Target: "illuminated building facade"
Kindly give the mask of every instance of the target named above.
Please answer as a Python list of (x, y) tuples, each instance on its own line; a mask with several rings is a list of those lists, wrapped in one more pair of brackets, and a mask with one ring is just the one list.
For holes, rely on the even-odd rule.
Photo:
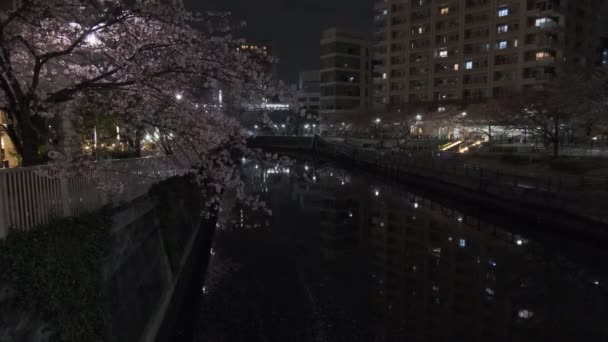
[(14, 167), (19, 165), (19, 159), (17, 158), (17, 154), (13, 144), (11, 140), (3, 128), (6, 127), (6, 116), (4, 112), (0, 111), (0, 129), (0, 168)]
[(375, 32), (373, 58), (381, 64), (374, 69), (373, 92), (375, 108), (397, 109), (408, 103), (448, 102), (477, 101), (485, 98), (501, 96), (513, 89), (523, 91), (540, 87), (568, 66), (591, 66), (597, 64), (599, 0), (417, 0), (413, 1), (395, 0), (377, 0), (375, 4)]

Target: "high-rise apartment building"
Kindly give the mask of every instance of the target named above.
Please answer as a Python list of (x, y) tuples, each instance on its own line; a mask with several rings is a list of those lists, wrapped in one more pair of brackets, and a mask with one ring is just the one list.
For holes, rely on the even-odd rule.
[(368, 107), (370, 71), (367, 46), (361, 38), (354, 34), (334, 28), (322, 31), (321, 44), (321, 87), (320, 113), (325, 116), (329, 116), (333, 114), (357, 114), (364, 113)]
[(381, 64), (374, 69), (373, 95), (376, 108), (398, 108), (408, 103), (476, 101), (485, 98), (499, 96), (507, 91), (533, 89), (550, 80), (567, 66), (590, 66), (598, 63), (598, 26), (599, 0), (378, 0), (375, 4), (375, 30), (373, 58)]

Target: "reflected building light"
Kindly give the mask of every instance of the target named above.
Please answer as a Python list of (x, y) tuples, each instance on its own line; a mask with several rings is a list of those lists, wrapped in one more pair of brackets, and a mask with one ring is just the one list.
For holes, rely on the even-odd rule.
[(518, 311), (518, 317), (522, 319), (529, 319), (533, 317), (534, 315), (534, 313), (533, 312), (526, 309), (523, 309)]

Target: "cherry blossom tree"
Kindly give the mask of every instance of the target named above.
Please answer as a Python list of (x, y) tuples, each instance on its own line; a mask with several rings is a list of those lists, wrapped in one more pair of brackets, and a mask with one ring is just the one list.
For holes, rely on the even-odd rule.
[[(139, 0), (127, 5), (120, 1), (86, 0), (24, 0), (17, 9), (0, 17), (0, 108), (7, 114), (8, 124), (4, 129), (13, 142), (25, 165), (40, 163), (39, 149), (49, 141), (46, 133), (49, 119), (78, 116), (75, 104), (83, 105), (101, 103), (136, 128), (153, 127), (163, 139), (168, 151), (182, 153), (190, 162), (190, 166), (211, 167), (210, 163), (223, 163), (237, 146), (244, 146), (237, 122), (226, 116), (217, 95), (221, 91), (235, 101), (259, 101), (268, 90), (268, 77), (259, 61), (237, 50), (241, 41), (233, 37), (235, 28), (224, 13), (199, 14), (188, 12), (179, 0)], [(216, 157), (206, 158), (213, 153)]]
[[(597, 121), (601, 121), (600, 116), (605, 113), (608, 105), (607, 97), (608, 93), (608, 78), (592, 70), (577, 70), (564, 73), (551, 82), (546, 84), (541, 88), (522, 93), (510, 95), (500, 99), (500, 109), (494, 112), (496, 119), (500, 124), (523, 132), (539, 139), (552, 148), (553, 157), (559, 156), (560, 145), (564, 136), (569, 135), (584, 123), (595, 125)], [(592, 118), (598, 119), (590, 124)]]

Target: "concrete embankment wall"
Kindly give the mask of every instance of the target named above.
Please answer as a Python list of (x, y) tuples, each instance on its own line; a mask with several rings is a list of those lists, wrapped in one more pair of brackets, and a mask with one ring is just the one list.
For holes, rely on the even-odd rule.
[[(109, 220), (104, 229), (104, 240), (102, 250), (90, 273), (98, 275), (95, 281), (75, 277), (73, 282), (90, 284), (88, 291), (103, 293), (103, 303), (91, 303), (93, 310), (104, 310), (103, 336), (90, 336), (85, 340), (106, 341), (138, 341), (145, 342), (183, 340), (175, 338), (177, 329), (189, 329), (193, 324), (184, 324), (184, 310), (192, 310), (190, 306), (199, 304), (204, 275), (208, 261), (211, 242), (215, 227), (215, 218), (207, 219), (201, 215), (203, 202), (200, 190), (186, 177), (176, 177), (157, 185), (146, 195), (102, 214), (91, 214), (105, 217)], [(42, 313), (15, 302), (16, 295), (12, 283), (0, 283), (0, 341), (28, 342), (49, 341), (65, 329), (62, 322), (49, 323), (50, 319)], [(50, 275), (40, 286), (45, 289), (61, 286), (74, 287), (73, 291), (82, 290), (78, 284), (68, 284)], [(76, 315), (80, 312), (71, 312), (70, 302), (46, 297), (43, 301), (54, 300), (62, 314)], [(83, 241), (65, 235), (61, 237), (74, 245), (86, 245), (97, 241)], [(30, 263), (53, 263), (53, 253), (48, 253), (50, 258), (32, 259)], [(55, 222), (56, 231), (60, 231), (67, 224), (62, 220)], [(69, 258), (85, 258), (89, 255), (72, 255), (67, 251)], [(75, 297), (69, 300), (81, 301), (85, 298)], [(99, 322), (84, 321), (99, 327)], [(23, 258), (28, 258), (31, 253), (23, 252)], [(37, 239), (35, 233), (25, 239)], [(92, 227), (84, 225), (78, 229), (86, 229)], [(49, 244), (46, 248), (55, 248), (55, 245)], [(43, 230), (53, 235), (53, 230)], [(89, 224), (97, 226), (93, 220)]]
[(214, 219), (204, 219), (201, 214), (202, 205), (200, 192), (185, 181), (178, 181), (172, 183), (164, 184), (151, 194), (131, 204), (123, 211), (114, 216), (114, 222), (111, 247), (104, 266), (104, 272), (112, 319), (112, 335), (119, 341), (169, 341), (180, 322), (180, 311), (191, 302), (200, 302), (194, 296), (200, 295), (214, 227)]

